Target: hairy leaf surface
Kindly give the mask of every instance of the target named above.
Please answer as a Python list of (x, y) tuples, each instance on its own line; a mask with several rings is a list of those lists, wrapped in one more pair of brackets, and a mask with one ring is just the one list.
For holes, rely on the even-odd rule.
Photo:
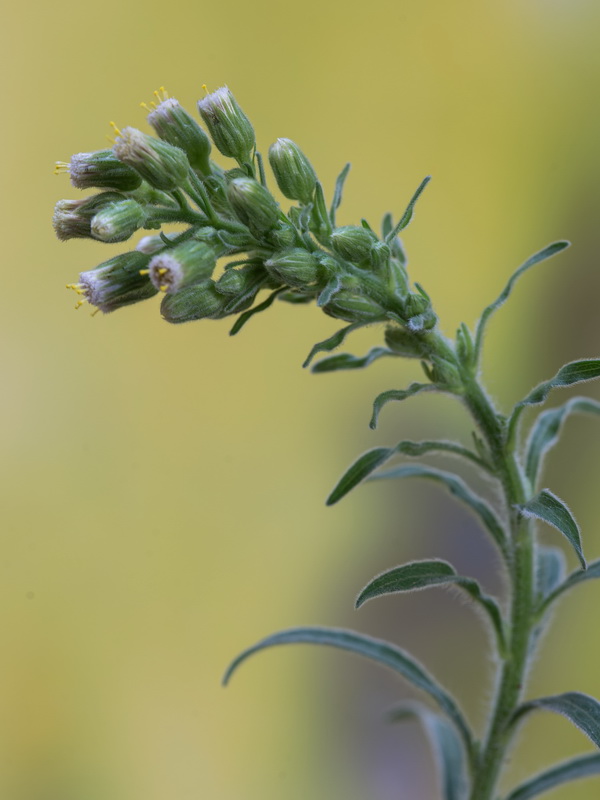
[(387, 356), (397, 356), (394, 352), (385, 347), (374, 347), (365, 356), (359, 357), (346, 353), (338, 354), (322, 359), (313, 365), (311, 371), (317, 373), (345, 370), (359, 369), (368, 366), (378, 359)]
[(573, 516), (565, 503), (548, 489), (544, 489), (534, 497), (526, 503), (518, 507), (523, 516), (543, 520), (563, 534), (571, 544), (577, 555), (584, 570), (586, 569), (586, 563), (583, 553), (579, 528)]
[(600, 704), (594, 697), (578, 692), (569, 692), (559, 695), (540, 698), (524, 703), (515, 713), (515, 721), (534, 710), (548, 710), (563, 715), (591, 739), (596, 746), (600, 748)]
[(575, 780), (600, 774), (600, 754), (594, 753), (574, 758), (554, 766), (535, 776), (512, 791), (504, 800), (530, 800), (562, 784)]
[(413, 382), (406, 390), (388, 390), (381, 393), (376, 397), (373, 406), (373, 413), (369, 425), (371, 429), (375, 429), (377, 426), (379, 415), (384, 405), (391, 401), (402, 401), (420, 392), (427, 391), (437, 391), (436, 387), (432, 384), (428, 383), (424, 384), (423, 383)]

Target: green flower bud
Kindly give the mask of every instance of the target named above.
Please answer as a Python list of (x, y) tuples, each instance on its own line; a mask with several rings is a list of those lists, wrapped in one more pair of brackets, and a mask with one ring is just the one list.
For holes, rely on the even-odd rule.
[[(167, 245), (161, 235), (148, 235), (150, 236), (145, 236), (137, 243), (135, 250), (148, 255), (153, 255), (165, 249)], [(163, 234), (166, 238), (171, 240), (180, 234), (172, 233), (169, 234)]]
[(101, 208), (119, 201), (125, 200), (124, 196), (114, 192), (105, 192), (97, 195), (76, 200), (61, 200), (56, 203), (52, 223), (58, 239), (63, 241), (73, 238), (92, 238), (91, 221)]
[(145, 209), (134, 200), (127, 199), (119, 202), (104, 206), (93, 218), (91, 222), (91, 233), (94, 238), (104, 242), (120, 242), (129, 239), (144, 223), (146, 216)]
[(344, 226), (334, 230), (331, 235), (331, 244), (334, 251), (343, 258), (349, 261), (359, 264), (370, 262), (371, 252), (374, 245), (379, 241), (376, 235), (372, 232), (360, 226)]
[(289, 199), (298, 201), (306, 205), (312, 202), (317, 176), (312, 166), (300, 149), (292, 140), (285, 138), (279, 138), (269, 149), (268, 155), (270, 164), (280, 190)]
[(409, 358), (423, 358), (426, 354), (421, 338), (398, 326), (389, 326), (385, 332), (385, 341), (389, 349), (399, 355)]
[(321, 276), (320, 264), (314, 255), (301, 248), (291, 248), (282, 252), (274, 254), (269, 260), (265, 261), (265, 266), (272, 275), (288, 286), (302, 288), (315, 282)]
[(164, 319), (172, 323), (181, 323), (201, 319), (219, 319), (227, 315), (225, 308), (230, 303), (230, 299), (217, 292), (213, 281), (209, 280), (185, 288), (175, 293), (165, 295), (161, 305), (161, 312)]
[(226, 268), (224, 272), (214, 286), (219, 293), (232, 297), (235, 296), (242, 296), (247, 292), (256, 287), (260, 278), (264, 277), (266, 274), (263, 268), (252, 265), (246, 265), (240, 269), (230, 268)]
[(269, 241), (273, 244), (276, 249), (284, 249), (293, 246), (297, 240), (297, 235), (293, 227), (288, 224), (280, 222), (274, 230), (269, 233)]
[(110, 188), (126, 192), (133, 191), (141, 185), (141, 177), (137, 172), (116, 158), (112, 150), (102, 150), (90, 153), (80, 153), (73, 155), (69, 163), (57, 162), (55, 173), (69, 172), (72, 185), (76, 188), (82, 189), (93, 188)]
[(149, 267), (150, 279), (156, 288), (165, 292), (176, 292), (185, 286), (205, 281), (210, 277), (214, 269), (217, 258), (215, 251), (205, 243), (196, 241), (192, 239), (181, 243), (171, 248), (167, 248), (154, 256), (150, 262)]
[(113, 151), (117, 158), (137, 171), (152, 187), (165, 191), (171, 191), (183, 185), (187, 177), (189, 166), (188, 158), (181, 149), (159, 139), (149, 136), (134, 128), (126, 127), (118, 136)]
[(142, 205), (159, 205), (177, 209), (179, 206), (172, 196), (151, 186), (143, 180), (139, 188), (132, 192), (128, 192), (128, 197), (135, 200)]
[(385, 318), (386, 314), (382, 306), (370, 298), (350, 289), (341, 288), (323, 308), (324, 311), (331, 316), (351, 322), (379, 321)]
[(250, 122), (227, 87), (221, 87), (198, 102), (198, 109), (218, 150), (225, 156), (235, 158), (240, 164), (250, 162), (251, 155), (255, 147), (255, 136), (253, 128)]
[(83, 299), (79, 301), (78, 306), (86, 300), (104, 312), (108, 313), (126, 305), (138, 302), (153, 296), (157, 293), (148, 276), (147, 268), (149, 257), (141, 253), (134, 251), (118, 255), (101, 264), (95, 269), (81, 273), (77, 284), (71, 284), (67, 287), (74, 289)]
[(198, 124), (174, 98), (166, 98), (148, 115), (148, 121), (161, 139), (184, 151), (192, 168), (201, 172), (205, 175), (209, 175), (211, 171), (209, 159), (211, 148), (210, 140)]
[(371, 248), (370, 257), (371, 265), (379, 272), (383, 272), (389, 264), (390, 256), (390, 249), (388, 245), (380, 241), (376, 241)]
[(404, 310), (404, 314), (407, 319), (407, 326), (410, 331), (417, 333), (421, 331), (431, 330), (437, 324), (437, 316), (433, 311), (429, 300), (421, 294), (411, 294), (405, 299)]
[(255, 180), (250, 178), (235, 178), (226, 189), (229, 201), (238, 219), (254, 233), (259, 235), (274, 228), (280, 216), (279, 206), (268, 190)]

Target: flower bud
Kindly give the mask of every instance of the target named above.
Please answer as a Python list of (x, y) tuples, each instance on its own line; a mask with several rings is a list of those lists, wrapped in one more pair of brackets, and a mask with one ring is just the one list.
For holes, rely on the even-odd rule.
[(80, 273), (79, 284), (73, 284), (68, 288), (73, 288), (90, 303), (106, 313), (113, 311), (121, 307), (146, 299), (155, 295), (157, 291), (150, 281), (146, 269), (149, 257), (141, 253), (134, 251), (118, 255), (101, 264), (95, 269)]
[(349, 322), (357, 322), (378, 321), (384, 319), (386, 315), (385, 310), (376, 302), (368, 297), (350, 289), (342, 288), (333, 297), (322, 309), (331, 316), (345, 320)]
[(254, 233), (259, 235), (274, 228), (280, 216), (279, 206), (268, 190), (255, 180), (250, 178), (235, 178), (227, 188), (227, 196), (238, 219)]
[(225, 156), (234, 158), (240, 163), (249, 163), (255, 146), (255, 136), (253, 128), (249, 120), (241, 109), (228, 87), (221, 87), (198, 102), (198, 109), (218, 150)]
[(171, 248), (167, 248), (154, 256), (150, 262), (149, 267), (150, 278), (155, 287), (161, 291), (173, 293), (188, 285), (204, 282), (212, 275), (216, 262), (216, 252), (205, 243), (192, 240), (188, 240)]
[(407, 326), (409, 330), (417, 333), (423, 331), (430, 330), (436, 325), (437, 317), (433, 311), (429, 300), (421, 294), (410, 294), (406, 299), (404, 305), (404, 314), (407, 319)]
[(317, 259), (309, 252), (300, 248), (291, 248), (275, 254), (265, 262), (265, 266), (272, 275), (283, 283), (294, 287), (303, 288), (309, 284), (314, 283), (320, 276), (320, 265)]
[(104, 242), (120, 242), (129, 239), (137, 230), (143, 226), (146, 216), (145, 209), (134, 200), (126, 199), (119, 202), (104, 206), (101, 210), (96, 213), (91, 222), (91, 233), (94, 238)]
[(77, 200), (61, 200), (56, 203), (53, 218), (53, 226), (59, 240), (64, 241), (73, 238), (92, 238), (91, 221), (99, 210), (105, 206), (125, 199), (123, 195), (113, 192), (106, 192)]
[(292, 140), (285, 138), (279, 138), (269, 149), (268, 155), (270, 164), (280, 190), (289, 199), (298, 201), (306, 205), (312, 202), (313, 195), (317, 179), (314, 169), (299, 147)]
[(395, 353), (404, 357), (411, 358), (423, 358), (426, 354), (421, 338), (398, 326), (394, 325), (386, 328), (385, 335), (385, 341), (389, 349)]
[(297, 241), (297, 234), (293, 227), (289, 223), (278, 223), (277, 227), (269, 233), (269, 242), (277, 249), (284, 249), (293, 246)]
[(181, 186), (186, 180), (189, 168), (189, 163), (186, 155), (182, 150), (166, 142), (147, 135), (135, 128), (127, 127), (121, 132), (116, 141), (113, 151), (117, 158), (137, 171), (152, 187), (165, 191), (171, 191)]
[[(165, 249), (167, 245), (161, 235), (149, 235), (140, 239), (135, 248), (136, 251), (149, 255), (153, 255)], [(180, 234), (172, 233), (169, 234), (163, 234), (166, 238), (171, 240)]]
[(334, 251), (343, 258), (349, 261), (359, 264), (370, 262), (371, 250), (374, 245), (379, 241), (376, 235), (372, 232), (360, 226), (346, 226), (335, 229), (331, 234), (331, 244)]
[(209, 158), (211, 147), (210, 140), (198, 124), (173, 97), (162, 101), (148, 116), (148, 121), (161, 139), (184, 151), (192, 168), (206, 175), (211, 173)]
[(172, 323), (181, 323), (201, 319), (218, 319), (228, 315), (225, 309), (231, 300), (217, 292), (212, 280), (208, 280), (187, 287), (175, 293), (165, 295), (161, 305), (161, 312), (165, 320)]
[(70, 174), (70, 179), (73, 186), (80, 189), (95, 188), (110, 188), (126, 192), (133, 191), (141, 185), (141, 177), (137, 172), (116, 158), (112, 150), (108, 149), (89, 153), (80, 153), (73, 155), (69, 163), (65, 165), (57, 164), (57, 172), (63, 166)]
[(376, 271), (381, 273), (386, 270), (390, 260), (390, 249), (388, 245), (381, 241), (377, 241), (372, 246), (370, 254), (370, 260), (371, 264)]

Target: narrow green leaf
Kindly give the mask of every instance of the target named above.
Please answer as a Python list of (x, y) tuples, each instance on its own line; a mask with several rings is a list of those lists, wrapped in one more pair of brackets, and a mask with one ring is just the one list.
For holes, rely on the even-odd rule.
[(344, 185), (351, 167), (351, 163), (347, 163), (337, 178), (336, 181), (333, 199), (330, 210), (330, 218), (332, 226), (335, 226), (336, 218), (336, 212), (340, 205), (342, 200)]
[[(387, 242), (390, 246), (392, 255), (399, 260), (402, 266), (406, 265), (407, 261), (407, 257), (400, 239), (397, 236), (392, 238), (392, 241)], [(382, 223), (382, 239), (387, 240), (388, 236), (393, 230), (394, 227), (392, 214), (388, 212), (384, 215)]]
[(324, 307), (342, 287), (340, 274), (338, 274), (332, 276), (318, 296), (316, 301), (317, 307)]
[(527, 518), (536, 518), (544, 521), (562, 533), (572, 545), (584, 570), (586, 569), (586, 562), (583, 555), (579, 527), (567, 506), (564, 502), (548, 489), (544, 489), (525, 504), (518, 506), (521, 514)]
[(571, 245), (569, 241), (558, 241), (546, 247), (533, 255), (513, 273), (506, 286), (497, 299), (485, 309), (478, 323), (475, 338), (475, 348), (476, 358), (480, 354), (485, 327), (491, 315), (507, 300), (511, 293), (514, 285), (521, 275), (532, 267), (560, 252)]
[(391, 401), (402, 401), (422, 391), (436, 391), (436, 387), (432, 384), (426, 384), (414, 382), (406, 390), (390, 390), (380, 393), (375, 399), (373, 406), (373, 411), (369, 426), (371, 429), (375, 429), (377, 426), (379, 415), (384, 405)]
[(463, 745), (454, 728), (442, 717), (419, 703), (404, 703), (389, 712), (387, 716), (390, 722), (397, 722), (412, 718), (418, 719), (422, 725), (431, 745), (441, 785), (441, 792), (443, 800), (466, 800), (468, 787), (467, 767)]
[(508, 424), (508, 441), (514, 440), (519, 420), (525, 407), (543, 403), (552, 389), (566, 387), (600, 377), (600, 359), (586, 359), (569, 363), (563, 366), (553, 378), (538, 385), (521, 401), (514, 407)]
[(443, 453), (462, 457), (474, 463), (488, 471), (493, 472), (488, 464), (478, 455), (467, 448), (455, 442), (439, 440), (424, 440), (419, 442), (408, 440), (403, 440), (395, 448), (398, 453), (412, 457), (418, 457), (429, 452)]
[(344, 474), (334, 489), (329, 496), (326, 502), (328, 506), (335, 504), (356, 486), (366, 478), (376, 469), (388, 460), (395, 452), (395, 448), (375, 448), (365, 453), (356, 461), (351, 466)]
[(266, 638), (243, 652), (230, 664), (223, 678), (223, 685), (227, 684), (232, 674), (242, 662), (255, 653), (272, 646), (297, 643), (302, 643), (329, 646), (356, 653), (385, 666), (396, 672), (417, 688), (429, 695), (449, 717), (456, 727), (464, 741), (469, 753), (473, 744), (471, 733), (463, 715), (453, 697), (432, 678), (417, 660), (393, 644), (364, 635), (353, 631), (318, 627), (304, 627), (282, 631)]
[(488, 504), (465, 484), (463, 480), (451, 473), (446, 472), (424, 465), (404, 465), (371, 475), (369, 479), (373, 480), (394, 478), (417, 477), (429, 479), (442, 483), (451, 493), (465, 504), (480, 520), (492, 536), (494, 541), (505, 558), (508, 556), (506, 535), (502, 526), (495, 514)]
[(544, 546), (538, 546), (536, 556), (536, 590), (537, 596), (542, 603), (564, 580), (566, 573), (566, 562), (564, 554), (562, 550), (556, 547)]
[(559, 597), (565, 592), (585, 581), (600, 578), (600, 559), (589, 564), (585, 570), (581, 569), (573, 572), (561, 583), (555, 586), (553, 590), (546, 596), (540, 611), (542, 613)]
[(349, 333), (363, 326), (368, 323), (355, 322), (341, 329), (327, 339), (320, 342), (314, 345), (302, 366), (307, 367), (319, 352), (329, 352), (341, 345)]
[(240, 315), (230, 330), (230, 336), (236, 335), (248, 321), (255, 314), (265, 310), (270, 307), (278, 294), (283, 291), (287, 287), (281, 287), (272, 292), (267, 299), (258, 305), (246, 311)]
[(526, 474), (532, 486), (535, 487), (539, 471), (546, 453), (558, 442), (561, 429), (563, 424), (571, 413), (588, 413), (600, 415), (600, 402), (583, 397), (574, 397), (561, 406), (545, 411), (539, 416), (531, 430), (527, 443), (525, 460), (526, 466)]
[(535, 776), (512, 791), (504, 800), (529, 800), (562, 784), (575, 780), (600, 774), (600, 754), (592, 753), (574, 758), (554, 766)]
[(560, 695), (539, 698), (525, 703), (514, 713), (513, 723), (531, 711), (540, 709), (552, 711), (566, 717), (585, 734), (589, 737), (596, 746), (600, 748), (600, 704), (594, 697), (578, 692), (568, 692)]
[(388, 235), (385, 240), (388, 245), (403, 229), (407, 227), (411, 220), (414, 212), (415, 205), (421, 194), (431, 179), (431, 176), (427, 176), (421, 183), (413, 196), (400, 220), (394, 228)]
[(406, 592), (428, 588), (433, 586), (456, 585), (478, 603), (486, 612), (495, 634), (500, 653), (504, 654), (506, 650), (506, 641), (503, 618), (497, 602), (491, 597), (485, 594), (476, 580), (468, 577), (460, 576), (450, 564), (442, 560), (425, 560), (412, 562), (389, 570), (376, 577), (361, 590), (355, 604), (357, 609), (370, 599), (387, 594)]
[(396, 356), (394, 352), (384, 347), (374, 347), (364, 357), (359, 357), (345, 353), (332, 356), (323, 359), (313, 365), (311, 371), (317, 373), (341, 370), (358, 369), (368, 366), (379, 358), (386, 356)]

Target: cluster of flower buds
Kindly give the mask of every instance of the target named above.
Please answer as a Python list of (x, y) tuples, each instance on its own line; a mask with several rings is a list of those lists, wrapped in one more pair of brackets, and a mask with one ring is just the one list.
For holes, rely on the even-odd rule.
[[(54, 211), (54, 227), (59, 240), (87, 237), (106, 243), (123, 242), (146, 230), (132, 250), (107, 260), (96, 268), (82, 272), (78, 283), (69, 285), (85, 300), (106, 313), (162, 293), (162, 317), (173, 323), (202, 319), (217, 319), (245, 312), (233, 327), (236, 331), (254, 311), (268, 307), (275, 297), (295, 303), (313, 300), (328, 314), (354, 324), (389, 323), (388, 346), (392, 352), (418, 357), (422, 351), (421, 338), (437, 324), (427, 294), (418, 287), (411, 291), (405, 267), (406, 260), (398, 235), (411, 219), (415, 202), (426, 182), (421, 185), (398, 224), (387, 214), (379, 236), (368, 224), (336, 226), (336, 215), (349, 165), (341, 172), (329, 206), (312, 164), (293, 140), (280, 137), (268, 150), (268, 160), (279, 192), (293, 204), (285, 212), (269, 187), (251, 123), (228, 88), (223, 87), (199, 100), (197, 109), (207, 131), (162, 88), (146, 111), (154, 136), (133, 128), (115, 129), (116, 139), (112, 149), (74, 155), (69, 163), (57, 163), (57, 172), (68, 171), (73, 187), (96, 191), (79, 200), (59, 200)], [(212, 147), (235, 162), (228, 170), (211, 159)], [(253, 306), (262, 289), (272, 292), (265, 301)]]

